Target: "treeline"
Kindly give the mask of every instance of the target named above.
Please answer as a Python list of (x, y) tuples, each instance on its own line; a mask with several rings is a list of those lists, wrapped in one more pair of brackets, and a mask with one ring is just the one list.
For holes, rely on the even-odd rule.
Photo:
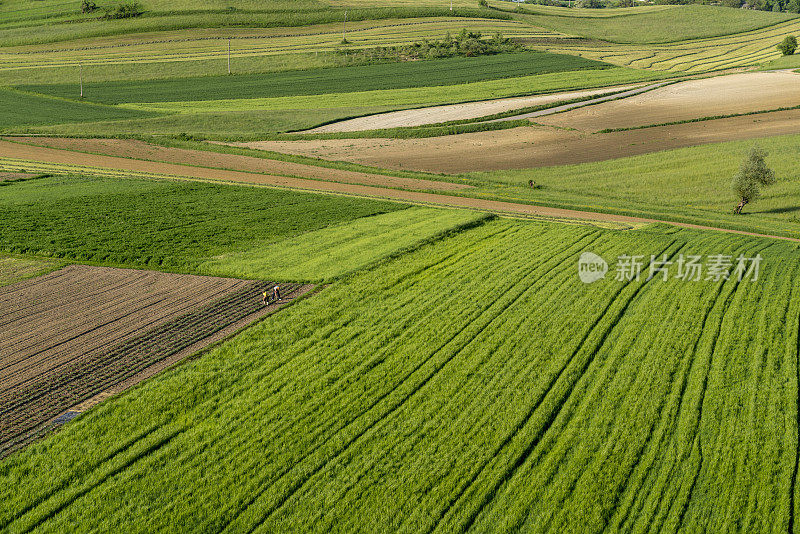
[(679, 4), (683, 5), (688, 4), (719, 5), (728, 7), (748, 9), (764, 11), (800, 13), (800, 0), (721, 0), (712, 2), (701, 0), (692, 1), (690, 0), (655, 0), (655, 4)]

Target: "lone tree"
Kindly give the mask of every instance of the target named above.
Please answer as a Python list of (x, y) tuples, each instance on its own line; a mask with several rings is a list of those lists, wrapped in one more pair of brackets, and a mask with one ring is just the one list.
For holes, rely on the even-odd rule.
[(794, 36), (787, 36), (776, 48), (785, 56), (789, 56), (794, 54), (796, 50), (798, 45), (797, 38)]
[(738, 172), (734, 177), (732, 181), (732, 187), (741, 200), (734, 210), (734, 214), (740, 214), (745, 205), (754, 200), (759, 196), (761, 186), (766, 186), (774, 184), (776, 180), (774, 171), (766, 165), (765, 159), (768, 154), (765, 150), (757, 146), (753, 146), (748, 155), (742, 163)]

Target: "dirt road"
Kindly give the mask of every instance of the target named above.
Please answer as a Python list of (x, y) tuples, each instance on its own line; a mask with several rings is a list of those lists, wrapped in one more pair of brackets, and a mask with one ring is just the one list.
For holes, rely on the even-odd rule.
[(295, 189), (357, 196), (374, 197), (410, 203), (462, 208), (506, 214), (553, 219), (564, 219), (635, 224), (662, 222), (682, 227), (722, 231), (745, 235), (772, 237), (800, 242), (800, 239), (788, 238), (688, 224), (611, 214), (555, 208), (476, 198), (341, 183), (290, 178), (233, 171), (224, 171), (206, 168), (71, 152), (64, 150), (24, 145), (0, 140), (0, 157), (16, 158), (51, 163), (79, 164), (106, 169), (143, 171), (151, 173), (207, 180), (221, 180)]

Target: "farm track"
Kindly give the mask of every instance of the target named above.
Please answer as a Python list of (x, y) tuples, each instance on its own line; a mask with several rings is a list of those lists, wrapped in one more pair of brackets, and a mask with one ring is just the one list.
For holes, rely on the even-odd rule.
[(80, 165), (83, 173), (110, 171), (144, 173), (147, 177), (162, 178), (178, 177), (213, 181), (217, 180), (354, 196), (374, 197), (418, 204), (454, 207), (538, 218), (609, 222), (636, 224), (660, 222), (687, 228), (718, 231), (742, 235), (759, 236), (792, 241), (800, 241), (799, 239), (692, 224), (604, 213), (555, 208), (510, 202), (380, 187), (303, 179), (175, 164), (100, 155), (78, 153), (65, 150), (34, 146), (0, 140), (0, 158), (14, 158), (5, 162), (0, 159), (0, 166), (12, 164), (34, 168), (41, 162), (53, 173), (51, 165), (64, 166)]
[[(265, 308), (260, 301), (260, 292), (272, 288), (270, 282), (228, 280), (205, 277), (182, 277), (213, 282), (211, 287), (183, 287), (188, 292), (202, 292), (203, 298), (166, 310), (168, 315), (149, 319), (150, 308), (168, 305), (163, 297), (151, 303), (122, 298), (123, 305), (110, 307), (101, 304), (95, 311), (101, 316), (117, 318), (101, 324), (90, 325), (91, 317), (78, 322), (70, 333), (67, 323), (61, 325), (62, 335), (72, 335), (67, 341), (77, 340), (79, 344), (67, 345), (69, 350), (62, 352), (35, 351), (15, 343), (14, 336), (7, 334), (2, 341), (2, 389), (0, 393), (0, 455), (4, 455), (37, 437), (55, 425), (50, 422), (59, 413), (135, 376), (147, 377), (146, 370), (190, 348), (198, 348), (203, 340), (213, 340), (216, 334), (278, 304)], [(51, 284), (60, 277), (70, 278), (70, 274), (82, 270), (95, 275), (103, 270), (74, 266), (48, 276), (6, 287), (15, 299), (22, 299), (36, 284)], [(84, 309), (111, 297), (118, 297), (113, 287), (85, 298), (75, 297), (70, 310)], [(27, 323), (28, 318), (42, 314), (28, 308), (29, 314), (16, 314), (4, 323), (13, 335), (17, 323)], [(282, 283), (282, 290), (288, 299), (307, 290), (306, 286)], [(126, 313), (125, 306), (147, 316), (122, 327), (114, 326), (115, 320), (125, 322), (132, 312)], [(39, 346), (67, 344), (61, 337), (50, 337), (39, 340)], [(86, 335), (97, 331), (97, 342), (80, 343)], [(41, 356), (37, 368), (24, 359)], [(133, 271), (135, 277), (148, 277), (150, 273)], [(60, 295), (59, 300), (70, 301), (70, 295)], [(53, 313), (51, 304), (43, 313)], [(160, 275), (180, 279), (181, 275)], [(219, 287), (219, 282), (226, 282), (227, 286)]]

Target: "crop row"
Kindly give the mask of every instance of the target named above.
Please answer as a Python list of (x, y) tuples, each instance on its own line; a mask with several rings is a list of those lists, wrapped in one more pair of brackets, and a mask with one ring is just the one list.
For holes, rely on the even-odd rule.
[[(8, 48), (0, 52), (0, 61), (8, 67), (49, 67), (69, 65), (74, 66), (81, 61), (85, 66), (150, 61), (188, 61), (227, 58), (228, 40), (232, 37), (232, 64), (235, 68), (237, 58), (290, 53), (314, 53), (341, 50), (342, 28), (340, 24), (310, 30), (306, 29), (295, 30), (284, 28), (277, 30), (251, 29), (233, 29), (216, 32), (177, 34), (170, 32), (151, 34), (138, 41), (133, 40), (121, 46), (117, 40), (96, 40), (88, 49), (84, 46), (77, 47), (45, 45), (15, 49)], [(457, 34), (462, 28), (487, 34), (500, 31), (507, 37), (534, 38), (559, 35), (515, 21), (476, 19), (457, 19), (434, 18), (409, 21), (371, 21), (350, 23), (347, 38), (352, 48), (366, 48), (407, 44), (427, 39), (441, 39), (446, 33)]]
[[(397, 64), (379, 64), (329, 69), (314, 69), (281, 73), (241, 75), (234, 77), (217, 77), (183, 78), (137, 82), (106, 82), (93, 84), (83, 92), (86, 100), (108, 104), (139, 102), (163, 102), (189, 100), (212, 100), (228, 98), (235, 94), (237, 98), (274, 97), (333, 93), (456, 84), (556, 72), (603, 68), (609, 65), (575, 56), (535, 52), (521, 52), (471, 58), (456, 57), (431, 61), (416, 61)], [(75, 84), (21, 85), (21, 90), (66, 98), (75, 98)]]

